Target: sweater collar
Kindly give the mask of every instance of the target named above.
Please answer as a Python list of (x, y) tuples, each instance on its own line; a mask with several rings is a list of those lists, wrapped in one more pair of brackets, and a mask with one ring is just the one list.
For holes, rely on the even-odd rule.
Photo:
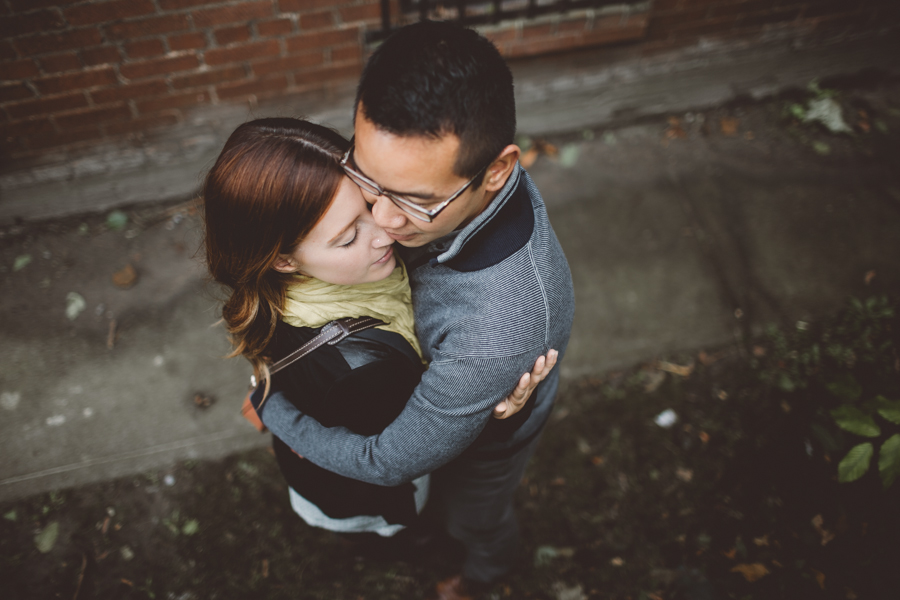
[(503, 208), (508, 202), (519, 185), (522, 169), (517, 161), (506, 183), (486, 208), (472, 221), (462, 229), (453, 232), (434, 241), (430, 245), (433, 250), (442, 252), (432, 260), (438, 263), (446, 263), (459, 255), (466, 243), (477, 235)]

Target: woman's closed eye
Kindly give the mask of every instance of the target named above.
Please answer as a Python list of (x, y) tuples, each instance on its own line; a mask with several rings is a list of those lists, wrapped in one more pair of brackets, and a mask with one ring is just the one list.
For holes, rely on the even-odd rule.
[(346, 248), (351, 246), (354, 244), (358, 237), (359, 229), (358, 225), (354, 228), (354, 232), (353, 235), (351, 239), (345, 243), (341, 244), (340, 247)]

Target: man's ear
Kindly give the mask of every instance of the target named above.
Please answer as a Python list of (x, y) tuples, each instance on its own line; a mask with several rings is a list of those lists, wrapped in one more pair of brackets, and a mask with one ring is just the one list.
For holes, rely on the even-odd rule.
[(505, 147), (498, 156), (489, 166), (486, 171), (485, 178), (485, 190), (488, 192), (495, 192), (500, 190), (505, 184), (521, 154), (520, 148), (516, 144), (512, 144)]
[(275, 262), (273, 263), (272, 268), (277, 271), (283, 273), (297, 273), (300, 269), (299, 265), (296, 261), (293, 256), (286, 254), (279, 254)]

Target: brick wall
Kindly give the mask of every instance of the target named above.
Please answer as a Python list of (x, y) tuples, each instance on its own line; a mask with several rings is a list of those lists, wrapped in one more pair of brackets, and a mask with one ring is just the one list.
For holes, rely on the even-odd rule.
[[(67, 150), (157, 129), (177, 127), (191, 110), (218, 103), (254, 102), (356, 79), (366, 54), (365, 32), (380, 26), (379, 0), (45, 0), (0, 0), (0, 159), (29, 158), (51, 150)], [(834, 35), (849, 31), (875, 30), (898, 22), (898, 0), (654, 0), (643, 4), (509, 22), (482, 28), (508, 58), (610, 43), (637, 42), (646, 53), (695, 44), (704, 38), (736, 36), (752, 40), (773, 32)]]

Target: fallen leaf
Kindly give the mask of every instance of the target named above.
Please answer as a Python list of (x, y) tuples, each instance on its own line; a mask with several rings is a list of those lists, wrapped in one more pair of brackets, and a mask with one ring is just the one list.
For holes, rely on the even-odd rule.
[(24, 268), (32, 262), (32, 256), (29, 254), (26, 254), (18, 256), (14, 259), (13, 270), (14, 272), (18, 272)]
[(559, 153), (559, 164), (564, 168), (570, 168), (574, 167), (578, 160), (580, 153), (579, 147), (575, 144), (568, 144), (563, 147)]
[(204, 393), (200, 392), (194, 395), (193, 400), (194, 404), (200, 408), (204, 409), (210, 407), (215, 401), (213, 397)]
[(624, 560), (620, 557), (615, 557), (610, 560), (611, 565), (619, 567), (624, 565)]
[(735, 566), (729, 571), (741, 573), (748, 582), (754, 582), (761, 578), (769, 573), (765, 565), (758, 563), (747, 564), (746, 562)]
[(268, 559), (263, 559), (262, 561), (261, 570), (261, 574), (264, 579), (269, 577), (269, 563)]
[(790, 413), (790, 412), (792, 408), (788, 402), (786, 401), (782, 401), (780, 405), (784, 413)]
[(101, 534), (106, 535), (106, 534), (108, 530), (111, 519), (111, 517), (107, 516), (104, 519), (101, 529)]
[(727, 136), (736, 136), (739, 124), (739, 119), (732, 117), (722, 117), (720, 120), (720, 128), (723, 134)]
[(760, 537), (756, 537), (753, 541), (756, 546), (769, 546), (769, 543), (768, 534), (767, 534)]
[(702, 431), (698, 434), (698, 436), (703, 444), (705, 444), (709, 442), (710, 437), (706, 432)]
[(645, 381), (644, 386), (644, 391), (647, 393), (655, 392), (665, 380), (666, 376), (665, 372), (657, 371), (652, 371), (648, 372), (645, 372), (644, 377)]
[(876, 271), (872, 270), (871, 270), (866, 273), (864, 280), (865, 285), (869, 285), (876, 275)]
[(555, 486), (564, 486), (566, 483), (566, 479), (562, 477), (557, 477), (550, 482), (550, 485)]
[(112, 275), (112, 282), (118, 287), (122, 289), (127, 289), (133, 286), (137, 280), (137, 272), (131, 264), (127, 264), (126, 266)]
[(765, 356), (767, 352), (766, 348), (762, 346), (757, 345), (753, 347), (753, 355), (756, 357), (763, 357)]
[(689, 469), (681, 468), (680, 467), (676, 469), (676, 477), (681, 480), (685, 482), (690, 482), (693, 477), (693, 471)]
[(123, 212), (119, 210), (114, 210), (107, 216), (106, 223), (108, 228), (114, 231), (122, 230), (128, 224), (128, 216)]
[(824, 591), (825, 589), (825, 574), (815, 569), (811, 569), (820, 588)]
[(717, 398), (723, 401), (728, 399), (728, 393), (724, 390), (719, 390), (716, 394)]
[(824, 546), (829, 542), (834, 539), (835, 535), (833, 532), (829, 531), (823, 527), (824, 520), (821, 514), (817, 514), (811, 521), (813, 526), (821, 538), (821, 545)]
[(132, 587), (134, 586), (133, 582), (127, 579), (123, 578), (119, 580), (121, 581), (120, 582), (129, 586)]
[(554, 600), (586, 600), (587, 597), (584, 593), (583, 589), (579, 584), (569, 588), (565, 583), (557, 582), (552, 585)]
[(50, 523), (34, 537), (34, 543), (39, 552), (45, 554), (51, 551), (55, 545), (59, 534), (59, 523), (54, 521)]
[(591, 458), (591, 463), (596, 466), (601, 466), (603, 465), (605, 461), (604, 457), (600, 456), (594, 456), (592, 457)]
[(109, 323), (107, 341), (107, 348), (111, 350), (114, 346), (115, 342), (117, 338), (117, 323), (116, 319), (111, 319)]
[(722, 553), (726, 558), (733, 559), (735, 558), (737, 552), (737, 548), (735, 547), (728, 551), (723, 551)]
[(80, 294), (73, 292), (69, 292), (66, 297), (66, 307), (65, 312), (68, 319), (72, 320), (76, 319), (79, 315), (86, 307), (86, 301)]
[(752, 131), (748, 131), (744, 133), (744, 138), (747, 140), (753, 140), (755, 137), (753, 132)]
[(135, 557), (135, 553), (129, 546), (125, 545), (120, 548), (120, 554), (125, 561), (130, 561)]
[(687, 377), (691, 375), (695, 367), (694, 363), (684, 366), (662, 361), (657, 364), (658, 369), (683, 377)]

